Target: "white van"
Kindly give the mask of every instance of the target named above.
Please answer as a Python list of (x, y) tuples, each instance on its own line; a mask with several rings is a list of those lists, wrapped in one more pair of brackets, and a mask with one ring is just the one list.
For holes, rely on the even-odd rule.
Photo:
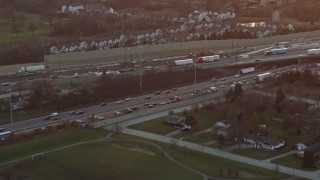
[(51, 117), (56, 117), (60, 114), (57, 112), (53, 112), (55, 113), (51, 113), (50, 116)]

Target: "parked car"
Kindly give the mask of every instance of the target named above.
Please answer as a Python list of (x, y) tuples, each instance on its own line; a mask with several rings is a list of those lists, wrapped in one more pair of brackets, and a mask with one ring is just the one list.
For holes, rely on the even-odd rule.
[(165, 94), (169, 94), (170, 92), (170, 90), (168, 90), (164, 91)]
[(133, 99), (129, 97), (125, 99), (125, 101), (129, 101)]

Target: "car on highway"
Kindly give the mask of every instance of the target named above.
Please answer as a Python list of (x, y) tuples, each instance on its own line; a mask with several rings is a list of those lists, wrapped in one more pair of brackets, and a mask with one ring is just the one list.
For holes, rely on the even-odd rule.
[(164, 94), (169, 94), (170, 92), (170, 90), (166, 90), (165, 89)]
[(122, 114), (122, 113), (118, 111), (117, 111), (113, 113), (115, 114), (113, 115), (118, 116)]
[(177, 90), (177, 88), (173, 88), (170, 90), (175, 91)]
[(145, 99), (151, 99), (151, 96), (146, 96)]
[(79, 110), (81, 111), (76, 111), (76, 114), (79, 115), (84, 114), (84, 111)]
[(76, 114), (76, 111), (71, 111), (67, 114), (72, 115)]
[(165, 105), (169, 103), (167, 102), (163, 102), (159, 103), (159, 106)]
[(47, 116), (42, 119), (44, 120), (50, 120), (51, 118), (51, 116)]
[(125, 101), (129, 101), (133, 99), (129, 97), (125, 99)]
[(150, 104), (149, 103), (148, 108), (152, 108), (156, 106), (154, 104)]
[(108, 104), (106, 103), (101, 103), (100, 106), (106, 106)]
[(124, 103), (124, 100), (120, 100), (115, 103), (120, 104)]
[(96, 115), (93, 117), (97, 120), (101, 120), (106, 119), (102, 116), (100, 115)]
[(226, 81), (226, 78), (222, 78), (221, 81)]
[(161, 94), (161, 91), (158, 91), (154, 92), (155, 95), (157, 95)]
[(60, 118), (56, 116), (51, 118), (53, 119), (51, 120), (58, 120)]
[(139, 110), (139, 107), (135, 106), (134, 106), (130, 109), (135, 110)]
[(54, 112), (50, 114), (50, 117), (56, 117), (60, 114), (58, 112)]

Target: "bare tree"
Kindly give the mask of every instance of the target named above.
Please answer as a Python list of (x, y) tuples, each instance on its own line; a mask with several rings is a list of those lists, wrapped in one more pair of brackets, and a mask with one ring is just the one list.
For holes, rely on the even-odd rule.
[(13, 33), (15, 33), (17, 38), (19, 38), (19, 33), (23, 32), (22, 31), (21, 25), (18, 23), (14, 22), (11, 24), (11, 29), (9, 30)]
[(113, 132), (117, 133), (116, 134), (116, 135), (120, 135), (121, 134), (123, 129), (122, 130), (122, 126), (118, 123), (117, 123), (115, 124), (114, 124), (112, 128)]
[(32, 37), (34, 34), (34, 30), (35, 32), (37, 28), (33, 21), (31, 22), (30, 23), (28, 27), (28, 30), (32, 33)]

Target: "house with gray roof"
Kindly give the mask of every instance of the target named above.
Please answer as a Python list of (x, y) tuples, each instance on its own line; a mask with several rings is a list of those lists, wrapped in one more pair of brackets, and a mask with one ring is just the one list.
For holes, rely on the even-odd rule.
[(247, 135), (246, 133), (244, 137), (243, 135), (243, 141), (252, 145), (257, 148), (273, 151), (281, 148), (285, 146), (285, 142), (284, 140), (280, 140), (270, 137), (248, 133)]

